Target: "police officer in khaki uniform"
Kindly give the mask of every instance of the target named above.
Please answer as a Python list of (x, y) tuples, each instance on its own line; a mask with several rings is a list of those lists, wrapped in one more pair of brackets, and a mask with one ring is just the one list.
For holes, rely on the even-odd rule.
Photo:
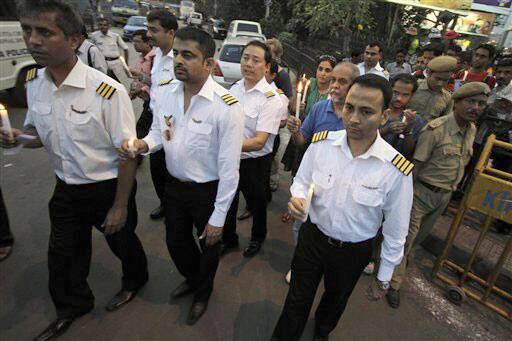
[(453, 112), (445, 116), (433, 120), (424, 127), (419, 137), (414, 156), (415, 169), (414, 198), (408, 235), (403, 260), (395, 269), (391, 283), (391, 287), (387, 295), (388, 302), (392, 308), (399, 308), (399, 290), (405, 276), (406, 259), (412, 248), (423, 241), (430, 233), (436, 221), (448, 205), (452, 194), (456, 189), (463, 176), (465, 167), (468, 163), (473, 153), (472, 147), (475, 138), (476, 128), (474, 123), (484, 111), (490, 90), (486, 84), (479, 82), (473, 82), (464, 85), (453, 94), (454, 103)]
[(445, 89), (446, 85), (449, 80), (452, 73), (456, 70), (457, 62), (455, 58), (447, 56), (441, 56), (433, 59), (428, 63), (426, 71), (427, 79), (418, 81), (418, 88), (407, 107), (417, 112), (424, 120), (428, 122), (434, 119), (448, 114), (452, 111), (453, 103), (450, 93)]

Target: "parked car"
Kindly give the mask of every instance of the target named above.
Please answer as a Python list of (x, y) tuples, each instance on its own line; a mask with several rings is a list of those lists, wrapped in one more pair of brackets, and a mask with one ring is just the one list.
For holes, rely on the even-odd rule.
[(225, 39), (227, 35), (227, 31), (225, 23), (223, 20), (211, 18), (208, 23), (208, 25), (207, 29), (210, 34), (215, 39)]
[(196, 12), (192, 12), (188, 17), (186, 23), (190, 26), (196, 26), (200, 28), (202, 27), (203, 19), (203, 17), (201, 13)]
[(146, 17), (142, 16), (131, 16), (128, 20), (126, 25), (123, 28), (123, 34), (122, 36), (123, 40), (127, 41), (131, 41), (134, 32), (140, 30), (147, 30), (147, 21)]
[(139, 7), (136, 1), (132, 0), (113, 0), (111, 7), (112, 18), (115, 23), (123, 23), (121, 24), (127, 23), (128, 17), (139, 15)]
[(246, 35), (255, 34), (263, 36), (263, 33), (260, 24), (257, 22), (241, 20), (233, 20), (230, 24), (227, 34), (227, 37), (232, 38), (237, 37), (241, 35)]
[(244, 37), (237, 37), (235, 38), (227, 38), (220, 49), (213, 73), (213, 79), (226, 88), (230, 88), (234, 83), (242, 78), (240, 62), (241, 60), (242, 52), (247, 43), (255, 39)]

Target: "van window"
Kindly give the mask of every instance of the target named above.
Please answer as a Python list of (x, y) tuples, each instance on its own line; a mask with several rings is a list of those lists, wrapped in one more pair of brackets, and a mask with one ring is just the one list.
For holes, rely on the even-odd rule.
[(242, 23), (238, 23), (237, 31), (251, 32), (258, 33), (259, 33), (258, 27), (257, 25)]
[(243, 49), (244, 49), (244, 46), (240, 45), (225, 45), (223, 48), (219, 57), (219, 60), (222, 61), (233, 63), (240, 63)]

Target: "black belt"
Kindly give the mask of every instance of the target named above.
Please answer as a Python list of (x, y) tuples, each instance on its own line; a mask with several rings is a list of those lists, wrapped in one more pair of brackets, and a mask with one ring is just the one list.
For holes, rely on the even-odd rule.
[(173, 176), (167, 171), (166, 173), (166, 177), (169, 182), (192, 188), (202, 188), (206, 187), (215, 186), (218, 184), (219, 180), (215, 180), (207, 182), (201, 183), (195, 182), (191, 182), (183, 181)]
[(326, 235), (318, 228), (316, 224), (314, 224), (308, 219), (306, 223), (307, 224), (309, 223), (318, 234), (322, 237), (331, 245), (337, 247), (341, 247), (344, 245), (349, 245), (353, 246), (371, 241), (373, 238), (359, 242), (350, 242), (338, 240), (334, 238), (330, 237)]
[(105, 60), (108, 61), (113, 61), (118, 59), (121, 57), (110, 58), (112, 57), (105, 57)]
[(438, 192), (450, 192), (450, 190), (449, 190), (435, 186), (418, 179), (418, 182), (422, 184), (423, 186), (432, 191), (437, 193)]

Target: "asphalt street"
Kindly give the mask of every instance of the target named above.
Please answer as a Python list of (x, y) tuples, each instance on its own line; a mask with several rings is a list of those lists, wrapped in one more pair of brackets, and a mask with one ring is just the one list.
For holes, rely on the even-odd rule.
[[(108, 313), (103, 308), (120, 287), (121, 271), (119, 262), (110, 251), (102, 235), (97, 230), (93, 234), (93, 253), (89, 282), (96, 297), (96, 308), (89, 314), (77, 320), (61, 340), (237, 340), (244, 341), (269, 340), (280, 313), (288, 288), (283, 278), (289, 267), (294, 248), (291, 225), (280, 220), (289, 196), (289, 174), (282, 175), (280, 186), (269, 206), (269, 233), (261, 253), (251, 259), (245, 259), (239, 251), (227, 254), (221, 261), (208, 311), (194, 327), (186, 326), (185, 321), (191, 301), (190, 297), (173, 301), (169, 299), (169, 292), (183, 280), (171, 261), (165, 245), (163, 221), (150, 221), (149, 214), (158, 202), (151, 182), (148, 162), (144, 161), (137, 174), (138, 186), (137, 198), (139, 221), (137, 230), (148, 256), (150, 280), (133, 302), (116, 312)], [(56, 316), (48, 292), (47, 247), (50, 228), (47, 205), (53, 190), (55, 178), (44, 149), (23, 151), (13, 156), (0, 155), (0, 180), (16, 242), (12, 256), (0, 264), (0, 340), (29, 340), (45, 328)], [(412, 340), (507, 339), (509, 322), (489, 315), (473, 302), (457, 307), (446, 301), (441, 285), (431, 282), (429, 276), (433, 258), (420, 249), (412, 261), (410, 280), (403, 290), (402, 305), (399, 310), (390, 309), (384, 301), (370, 302), (363, 296), (371, 278), (362, 276), (337, 328), (332, 335), (332, 340)], [(8, 107), (13, 127), (22, 127), (26, 109)], [(241, 237), (241, 248), (248, 244), (251, 219), (239, 223), (238, 230)], [(308, 341), (313, 335), (313, 310), (303, 338)], [(141, 109), (141, 102), (135, 101), (134, 107), (137, 117)], [(130, 63), (134, 64), (136, 55), (130, 45)], [(0, 100), (9, 104), (8, 94), (0, 93)]]

